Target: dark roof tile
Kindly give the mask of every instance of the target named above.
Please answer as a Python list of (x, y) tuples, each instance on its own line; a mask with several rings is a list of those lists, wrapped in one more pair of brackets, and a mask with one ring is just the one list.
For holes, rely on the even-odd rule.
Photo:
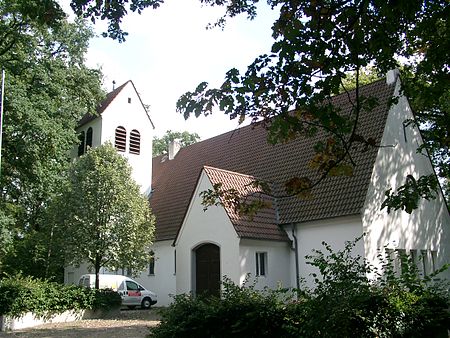
[[(274, 184), (279, 187), (283, 187), (285, 181), (294, 176), (312, 176), (315, 172), (307, 165), (313, 154), (313, 146), (321, 135), (314, 138), (298, 138), (286, 144), (271, 145), (267, 143), (267, 131), (261, 127), (247, 126), (197, 143), (181, 149), (173, 160), (162, 161), (162, 155), (153, 159), (152, 195), (150, 202), (156, 218), (156, 240), (173, 240), (178, 232), (195, 188), (199, 174), (205, 165), (247, 175), (254, 176)], [(278, 199), (277, 204), (279, 208), (280, 224), (308, 221), (346, 215), (358, 214), (363, 206), (377, 151), (375, 147), (363, 153), (356, 151), (352, 152), (353, 158), (357, 165), (352, 177), (328, 177), (313, 190), (314, 199), (302, 200), (296, 197), (289, 197)], [(361, 96), (377, 98), (379, 105), (371, 111), (363, 114), (360, 118), (358, 133), (366, 137), (372, 137), (379, 143), (381, 139), (387, 116), (389, 99), (393, 93), (394, 86), (385, 84), (385, 79), (360, 88)], [(273, 234), (268, 235), (268, 229), (260, 228), (258, 235), (254, 231), (253, 224), (236, 222), (242, 236), (257, 236), (262, 239), (272, 238)], [(345, 112), (350, 112), (352, 105), (346, 93), (333, 98), (333, 103)], [(350, 98), (354, 98), (354, 93), (350, 92)]]
[(222, 189), (226, 190), (231, 189), (236, 189), (239, 194), (250, 202), (256, 199), (261, 200), (268, 203), (269, 207), (262, 209), (252, 218), (246, 215), (240, 215), (233, 206), (226, 203), (222, 200), (225, 209), (238, 235), (242, 238), (275, 240), (287, 241), (289, 240), (285, 232), (278, 226), (275, 207), (275, 202), (273, 198), (262, 193), (261, 189), (251, 186), (251, 183), (255, 180), (254, 176), (247, 175), (211, 167), (205, 165), (204, 170), (213, 185), (218, 183), (222, 184)]

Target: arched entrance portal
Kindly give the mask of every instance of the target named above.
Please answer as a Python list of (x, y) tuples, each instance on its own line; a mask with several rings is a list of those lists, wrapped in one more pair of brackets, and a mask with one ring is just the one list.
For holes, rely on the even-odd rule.
[(195, 273), (196, 279), (196, 295), (211, 295), (220, 296), (220, 249), (217, 245), (211, 244), (205, 244), (198, 247), (195, 251), (195, 255), (196, 269)]

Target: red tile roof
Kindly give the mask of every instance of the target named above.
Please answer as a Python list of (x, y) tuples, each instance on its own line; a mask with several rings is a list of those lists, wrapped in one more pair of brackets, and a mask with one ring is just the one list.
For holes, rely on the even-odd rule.
[[(288, 143), (273, 145), (267, 143), (267, 131), (259, 126), (248, 126), (205, 140), (181, 149), (173, 160), (162, 161), (162, 156), (153, 158), (152, 194), (150, 201), (156, 220), (156, 240), (174, 240), (182, 222), (196, 185), (199, 174), (205, 165), (256, 177), (282, 187), (286, 181), (295, 176), (300, 177), (305, 176), (314, 177), (315, 171), (309, 167), (308, 163), (314, 154), (313, 146), (320, 136), (309, 138), (298, 138)], [(357, 166), (352, 177), (328, 177), (313, 190), (314, 198), (306, 201), (293, 196), (277, 199), (279, 218), (279, 224), (308, 221), (347, 215), (359, 214), (364, 203), (378, 148), (372, 148), (364, 153), (352, 150), (352, 155)], [(371, 111), (363, 114), (360, 118), (358, 133), (367, 138), (372, 137), (379, 143), (382, 136), (388, 111), (389, 100), (393, 94), (394, 86), (385, 84), (385, 79), (360, 88), (360, 95), (377, 98), (378, 106)], [(333, 103), (345, 112), (352, 109), (348, 94), (342, 94), (333, 98)], [(265, 229), (261, 229), (261, 238), (271, 239), (271, 235), (264, 236)], [(350, 93), (350, 97), (354, 97), (354, 93)]]
[[(225, 190), (234, 189), (238, 192), (241, 197), (246, 197), (248, 202), (255, 200), (260, 200), (266, 202), (270, 207), (260, 209), (256, 215), (251, 218), (245, 215), (240, 215), (235, 209), (233, 205), (224, 203), (224, 207), (237, 233), (241, 238), (260, 239), (278, 240), (287, 241), (289, 240), (285, 232), (278, 225), (276, 211), (276, 202), (273, 197), (264, 194), (260, 188), (257, 188), (251, 185), (255, 181), (255, 177), (221, 169), (205, 166), (204, 170), (213, 185), (218, 183), (223, 184), (221, 188)], [(225, 201), (222, 198), (222, 203)]]

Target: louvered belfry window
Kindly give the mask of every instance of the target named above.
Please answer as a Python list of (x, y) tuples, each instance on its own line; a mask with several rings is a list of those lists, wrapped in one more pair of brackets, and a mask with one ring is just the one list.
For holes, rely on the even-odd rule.
[(130, 134), (130, 138), (129, 151), (130, 153), (139, 155), (140, 153), (140, 134), (138, 130), (133, 129)]
[(125, 152), (126, 150), (126, 130), (124, 127), (120, 126), (116, 128), (115, 133), (115, 147), (118, 151)]

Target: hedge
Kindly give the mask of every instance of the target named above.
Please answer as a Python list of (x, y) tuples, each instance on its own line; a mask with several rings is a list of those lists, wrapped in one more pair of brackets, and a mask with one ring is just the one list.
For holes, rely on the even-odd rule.
[(309, 263), (317, 268), (318, 272), (315, 277), (315, 287), (311, 289), (293, 290), (268, 290), (259, 291), (252, 285), (236, 286), (228, 280), (224, 280), (221, 298), (186, 295), (176, 296), (173, 303), (163, 312), (160, 325), (149, 332), (152, 338), (184, 337), (312, 337), (443, 337), (448, 338), (447, 332), (450, 328), (450, 321), (448, 284), (436, 281), (433, 275), (421, 279), (414, 264), (405, 257), (401, 273), (394, 271), (392, 259), (386, 258), (383, 273), (378, 273), (378, 278), (370, 280), (367, 276), (376, 272), (374, 267), (368, 265), (359, 257), (350, 256), (350, 252), (356, 242), (350, 242), (343, 251), (335, 252), (324, 242), (326, 253), (317, 250), (309, 258)]
[(120, 306), (121, 302), (121, 298), (119, 294), (111, 290), (98, 290), (72, 285), (64, 285), (57, 283), (30, 277), (15, 276), (1, 279), (0, 282), (0, 315), (6, 315), (16, 318), (28, 312), (33, 312), (37, 317), (44, 318), (70, 310), (97, 309), (108, 309)]

